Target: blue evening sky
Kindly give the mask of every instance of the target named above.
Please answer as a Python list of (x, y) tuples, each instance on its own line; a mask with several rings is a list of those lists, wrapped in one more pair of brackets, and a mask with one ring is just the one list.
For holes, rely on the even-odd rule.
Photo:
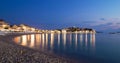
[(72, 26), (84, 27), (93, 28), (97, 30), (116, 30), (120, 29), (120, 0), (0, 0), (0, 19), (4, 19), (5, 21), (10, 23), (13, 24), (18, 24), (23, 23), (42, 29), (49, 29), (62, 28)]

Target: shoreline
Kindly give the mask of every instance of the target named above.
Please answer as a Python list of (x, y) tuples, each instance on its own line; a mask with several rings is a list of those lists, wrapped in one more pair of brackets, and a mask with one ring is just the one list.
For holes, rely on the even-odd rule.
[(23, 35), (25, 34), (18, 34), (8, 35), (10, 34), (4, 36), (0, 36), (0, 57), (1, 55), (0, 59), (0, 63), (10, 63), (8, 62), (13, 63), (78, 63), (76, 62), (73, 60), (73, 61), (69, 59), (61, 57), (48, 53), (42, 52), (44, 51), (39, 51), (32, 49), (30, 49), (30, 48), (15, 44), (14, 42), (13, 44), (11, 39), (16, 36)]

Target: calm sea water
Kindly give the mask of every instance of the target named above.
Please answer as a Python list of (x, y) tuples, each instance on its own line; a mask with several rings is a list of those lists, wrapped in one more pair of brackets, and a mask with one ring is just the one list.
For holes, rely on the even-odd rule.
[(14, 42), (17, 44), (28, 47), (39, 50), (46, 51), (50, 53), (51, 53), (61, 56), (76, 60), (80, 62), (87, 63), (120, 63), (120, 34), (116, 35), (118, 34), (86, 34), (74, 33), (70, 33), (56, 34), (53, 33), (49, 34), (37, 34), (25, 35), (19, 36), (14, 38)]

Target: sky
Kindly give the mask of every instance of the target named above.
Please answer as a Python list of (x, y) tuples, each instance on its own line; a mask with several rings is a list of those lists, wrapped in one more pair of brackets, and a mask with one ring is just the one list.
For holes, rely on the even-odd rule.
[(120, 30), (120, 0), (0, 0), (0, 19), (4, 19), (7, 22), (11, 24), (20, 24), (22, 23), (39, 28), (40, 29), (55, 29), (74, 26), (79, 27), (83, 27), (92, 28), (98, 30)]

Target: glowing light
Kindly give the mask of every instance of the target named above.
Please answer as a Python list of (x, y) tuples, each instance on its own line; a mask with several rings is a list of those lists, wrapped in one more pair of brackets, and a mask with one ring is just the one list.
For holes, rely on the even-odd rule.
[(7, 26), (8, 25), (4, 25), (3, 23), (2, 27), (3, 25), (3, 28)]
[(45, 39), (45, 35), (43, 33), (42, 35), (42, 50), (44, 47)]
[(80, 34), (80, 42), (84, 41), (83, 40), (83, 36), (84, 35)]
[(50, 44), (51, 42), (50, 46), (52, 50), (53, 49), (54, 39), (54, 33), (51, 33), (51, 41)]
[(36, 40), (36, 45), (39, 46), (40, 44), (40, 34), (36, 34), (35, 36)]
[(62, 33), (62, 36), (64, 48), (65, 48), (66, 44), (66, 33)]
[(26, 46), (27, 44), (27, 36), (25, 35), (22, 36), (22, 41), (21, 45)]
[(77, 49), (77, 33), (75, 33), (75, 46)]
[(46, 48), (48, 44), (48, 34), (46, 32)]
[(60, 44), (60, 34), (58, 34), (58, 47)]
[(87, 47), (88, 38), (86, 33), (85, 36), (85, 44)]
[(31, 39), (30, 35), (27, 35), (27, 41), (30, 42), (30, 37)]
[(30, 47), (34, 47), (35, 43), (34, 44), (35, 40), (35, 37), (33, 33), (31, 36), (31, 40)]
[(63, 28), (62, 33), (66, 33), (66, 30), (64, 29)]
[(36, 42), (40, 42), (40, 35), (38, 34), (34, 35), (36, 36), (35, 39), (36, 37)]
[(17, 38), (14, 38), (15, 43), (17, 43), (17, 45), (20, 41), (20, 37), (15, 37)]
[(40, 47), (42, 47), (42, 34), (40, 34)]

